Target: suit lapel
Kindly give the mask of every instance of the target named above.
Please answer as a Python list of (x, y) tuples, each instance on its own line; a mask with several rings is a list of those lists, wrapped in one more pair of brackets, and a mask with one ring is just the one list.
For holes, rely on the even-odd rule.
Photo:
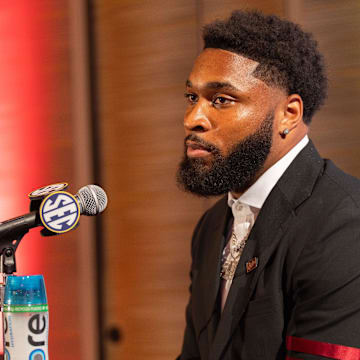
[[(311, 194), (315, 182), (319, 175), (323, 162), (310, 142), (289, 167), (270, 194), (258, 216), (238, 265), (228, 297), (215, 336), (210, 352), (210, 360), (219, 359), (226, 346), (239, 323), (245, 311), (257, 283), (259, 276), (273, 253), (283, 238), (287, 228), (296, 215), (295, 209)], [(258, 267), (246, 274), (246, 263), (255, 257), (258, 257)]]
[(227, 204), (227, 199), (225, 196), (217, 206), (218, 210), (214, 212), (215, 216), (209, 220), (210, 224), (206, 230), (205, 236), (204, 247), (200, 249), (201, 253), (205, 255), (199, 269), (198, 280), (197, 278), (198, 285), (194, 287), (193, 293), (194, 305), (196, 317), (195, 318), (198, 337), (201, 332), (208, 324), (215, 309), (215, 305), (220, 283), (220, 276), (221, 256), (223, 248), (224, 247), (226, 226), (231, 212)]

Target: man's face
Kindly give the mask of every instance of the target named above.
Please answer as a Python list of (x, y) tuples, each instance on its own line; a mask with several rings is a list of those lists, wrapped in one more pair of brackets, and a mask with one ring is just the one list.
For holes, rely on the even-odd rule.
[(188, 104), (184, 120), (185, 134), (185, 155), (178, 172), (178, 181), (184, 189), (203, 196), (224, 194), (228, 191), (242, 192), (253, 183), (256, 178), (272, 164), (271, 155), (269, 160), (274, 129), (273, 124), (276, 105), (279, 101), (279, 90), (269, 87), (263, 82), (252, 75), (258, 63), (231, 52), (218, 49), (205, 49), (197, 59), (187, 82), (186, 93)]

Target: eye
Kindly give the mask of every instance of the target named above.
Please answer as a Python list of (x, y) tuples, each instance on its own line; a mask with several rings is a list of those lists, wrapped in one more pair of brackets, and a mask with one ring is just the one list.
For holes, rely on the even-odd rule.
[(232, 99), (227, 98), (222, 96), (218, 96), (214, 98), (212, 102), (215, 105), (225, 105), (232, 104), (234, 100)]
[(190, 104), (195, 104), (198, 99), (197, 95), (192, 93), (185, 93), (184, 95), (186, 99), (187, 99)]

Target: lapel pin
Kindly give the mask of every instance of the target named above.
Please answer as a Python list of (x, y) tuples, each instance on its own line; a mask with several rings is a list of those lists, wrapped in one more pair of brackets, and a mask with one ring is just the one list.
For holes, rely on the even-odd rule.
[(253, 258), (246, 263), (246, 272), (247, 274), (254, 270), (256, 267), (257, 269), (258, 263), (258, 257), (255, 257)]

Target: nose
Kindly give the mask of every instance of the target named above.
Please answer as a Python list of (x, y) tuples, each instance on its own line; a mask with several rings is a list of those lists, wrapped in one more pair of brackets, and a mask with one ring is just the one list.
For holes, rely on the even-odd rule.
[(196, 105), (189, 107), (185, 114), (184, 119), (184, 128), (187, 133), (200, 132), (205, 132), (211, 129), (211, 123), (209, 119), (208, 115), (206, 111), (206, 106), (205, 102), (198, 101)]

